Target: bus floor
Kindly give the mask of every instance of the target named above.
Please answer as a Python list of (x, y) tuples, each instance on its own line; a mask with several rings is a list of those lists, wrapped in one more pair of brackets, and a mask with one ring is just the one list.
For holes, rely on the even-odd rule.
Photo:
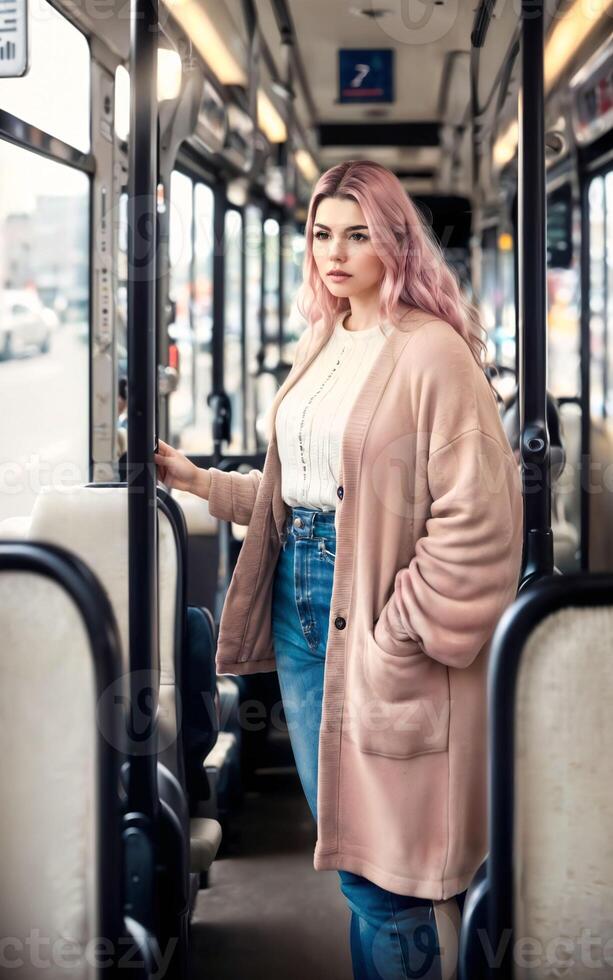
[(191, 929), (191, 980), (240, 980), (352, 980), (349, 944), (349, 915), (336, 872), (316, 872), (313, 867), (313, 852), (316, 838), (315, 827), (295, 769), (287, 735), (280, 732), (270, 739), (275, 741), (264, 768), (257, 770), (251, 787), (245, 794), (242, 808), (233, 819), (228, 838), (209, 873), (209, 887), (199, 892)]

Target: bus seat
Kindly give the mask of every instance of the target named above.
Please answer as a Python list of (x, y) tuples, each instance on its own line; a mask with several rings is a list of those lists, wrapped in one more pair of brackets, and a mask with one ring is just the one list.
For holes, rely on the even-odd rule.
[(192, 836), (190, 853), (191, 861), (191, 872), (199, 874), (208, 871), (216, 856), (222, 839), (222, 829), (220, 823), (216, 820), (196, 817), (191, 819), (190, 824)]
[[(208, 609), (191, 606), (186, 610), (191, 628), (189, 638), (193, 648), (184, 659), (184, 663), (190, 672), (190, 685), (199, 699), (203, 722), (206, 715), (209, 728), (214, 728), (214, 737), (202, 756), (203, 772), (207, 771), (204, 763), (206, 754), (213, 748), (219, 729), (219, 716), (216, 707), (219, 697), (219, 688), (215, 671), (215, 648), (217, 632), (212, 615)], [(188, 542), (188, 528), (181, 507), (177, 501), (164, 490), (159, 489), (161, 507), (166, 508), (174, 529), (182, 576), (183, 593), (185, 593), (186, 580), (189, 576), (187, 556)], [(231, 686), (226, 694), (226, 699), (231, 693)]]
[(11, 516), (3, 519), (0, 523), (0, 540), (24, 540), (28, 538), (31, 516)]
[(215, 602), (219, 554), (218, 533), (218, 520), (210, 515), (207, 502), (187, 492), (172, 490), (171, 496), (178, 504), (183, 512), (187, 528), (188, 538), (187, 558), (188, 564), (187, 603), (192, 606), (214, 608)]
[[(226, 776), (217, 780), (218, 792), (220, 799), (222, 812), (231, 806), (231, 802), (240, 798), (242, 791), (242, 736), (240, 696), (240, 688), (236, 677), (222, 674), (217, 676), (217, 686), (220, 732), (222, 736), (222, 745), (226, 751), (226, 758), (224, 764), (227, 768)], [(210, 758), (205, 761), (208, 766), (213, 765)], [(225, 738), (231, 734), (232, 739)]]
[[(613, 575), (579, 573), (544, 577), (521, 592), (499, 622), (492, 640), (488, 690), (489, 732), (489, 850), (487, 862), (487, 921), (480, 915), (464, 923), (467, 930), (480, 929), (482, 935), (464, 936), (460, 950), (473, 951), (477, 941), (483, 950), (501, 949), (502, 961), (491, 974), (507, 979), (531, 976), (534, 980), (563, 974), (580, 980), (589, 977), (599, 980), (611, 975), (610, 951), (613, 947), (613, 850), (609, 835), (613, 817), (613, 785), (607, 748), (613, 740), (613, 716), (610, 707), (613, 696)], [(467, 979), (482, 974), (464, 971), (459, 975)], [(582, 943), (589, 936), (589, 955)], [(526, 939), (530, 944), (528, 968)]]
[(210, 514), (207, 501), (187, 491), (172, 489), (171, 495), (178, 503), (184, 516), (189, 535), (197, 535), (216, 536), (218, 532), (218, 520)]
[[(208, 806), (202, 805), (197, 808), (199, 816), (226, 817), (241, 793), (239, 698), (238, 687), (232, 678), (216, 678), (214, 658), (217, 630), (210, 610), (189, 605), (188, 609), (189, 629), (188, 642), (191, 646), (183, 660), (184, 668), (189, 671), (189, 683), (181, 686), (186, 698), (191, 698), (192, 690), (197, 704), (190, 703), (189, 715), (192, 720), (198, 713), (198, 706), (204, 718), (206, 712), (214, 723), (215, 736), (207, 746), (205, 726), (184, 725), (183, 729), (189, 743), (189, 758), (187, 764), (191, 783), (197, 780), (197, 763), (200, 758), (199, 778), (208, 786), (207, 796), (199, 795), (195, 799), (208, 800)], [(174, 527), (184, 580), (189, 578), (188, 548), (189, 529), (178, 500), (161, 488), (159, 494)], [(230, 731), (233, 737), (226, 737)]]
[[(90, 485), (61, 491), (43, 487), (35, 502), (30, 533), (31, 538), (61, 545), (87, 560), (105, 588), (115, 612), (124, 651), (129, 651), (128, 514), (127, 488), (123, 485)], [(179, 590), (179, 572), (180, 562), (177, 543), (167, 509), (162, 504), (158, 507), (159, 615), (159, 646), (160, 668), (158, 721), (158, 759), (185, 788), (185, 774), (181, 748), (177, 699), (177, 658), (181, 657), (183, 637)], [(124, 670), (127, 681), (129, 661), (124, 654)]]
[(220, 731), (215, 745), (204, 760), (204, 766), (211, 791), (209, 799), (200, 803), (198, 811), (200, 816), (218, 819), (224, 824), (235, 804), (241, 792), (240, 752), (236, 736), (233, 732)]
[(128, 512), (125, 488), (115, 487), (93, 488), (79, 485), (66, 491), (44, 486), (37, 496), (33, 508), (29, 535), (30, 539), (64, 547), (87, 562), (105, 590), (111, 602), (120, 634), (124, 671), (129, 671), (128, 568)]
[(590, 571), (596, 572), (613, 571), (613, 497), (611, 492), (613, 488), (613, 426), (610, 419), (592, 418), (590, 441), (591, 462), (593, 467), (590, 483), (595, 489), (589, 494), (590, 514), (590, 540), (589, 545)]
[[(88, 958), (92, 943), (104, 939), (117, 953), (124, 930), (121, 907), (123, 865), (120, 811), (117, 792), (122, 755), (120, 716), (103, 694), (117, 682), (122, 670), (119, 636), (107, 595), (86, 566), (64, 551), (21, 542), (0, 543), (0, 626), (3, 638), (2, 683), (0, 690), (0, 728), (3, 749), (0, 760), (0, 780), (7, 793), (0, 817), (0, 857), (3, 881), (0, 898), (1, 936), (11, 937), (2, 954), (8, 974), (27, 980), (46, 964), (49, 976), (89, 980), (94, 974)], [(36, 935), (45, 937), (37, 954), (30, 945)]]
[(187, 607), (187, 626), (182, 663), (182, 680), (181, 687), (183, 699), (182, 725), (183, 751), (185, 761), (186, 783), (191, 806), (191, 813), (195, 812), (196, 801), (209, 798), (210, 791), (203, 762), (216, 743), (219, 730), (219, 721), (216, 706), (215, 629), (207, 610), (196, 607)]

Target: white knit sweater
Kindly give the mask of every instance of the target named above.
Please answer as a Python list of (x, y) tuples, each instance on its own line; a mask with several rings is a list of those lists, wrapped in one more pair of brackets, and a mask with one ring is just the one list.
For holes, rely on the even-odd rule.
[(276, 416), (277, 445), (282, 471), (282, 498), (290, 506), (302, 506), (328, 511), (336, 509), (341, 444), (345, 425), (354, 403), (392, 327), (388, 324), (357, 331), (348, 331), (343, 324), (346, 314), (338, 320), (328, 342), (304, 374), (280, 402)]

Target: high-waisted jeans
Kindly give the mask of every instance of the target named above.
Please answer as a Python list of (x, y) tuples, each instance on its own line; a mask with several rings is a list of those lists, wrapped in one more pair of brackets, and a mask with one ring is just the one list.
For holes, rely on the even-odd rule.
[[(285, 715), (299, 777), (313, 817), (317, 820), (317, 780), (319, 731), (321, 719), (325, 657), (336, 551), (334, 513), (294, 506), (285, 528), (284, 539), (275, 574), (272, 608), (272, 627), (278, 675)], [(352, 872), (340, 870), (340, 887), (351, 913), (350, 946), (355, 980), (407, 980), (411, 978), (442, 980), (449, 975), (441, 961), (435, 915), (431, 900), (395, 894)], [(464, 892), (456, 896), (461, 912), (465, 896)]]

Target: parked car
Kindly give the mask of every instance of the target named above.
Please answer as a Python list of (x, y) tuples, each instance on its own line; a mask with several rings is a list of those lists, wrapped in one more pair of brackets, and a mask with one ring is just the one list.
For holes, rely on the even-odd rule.
[(37, 350), (41, 353), (46, 353), (50, 350), (52, 335), (58, 325), (57, 313), (43, 305), (37, 294), (28, 290), (8, 290), (0, 291), (0, 359), (7, 360), (16, 354), (31, 350)]

